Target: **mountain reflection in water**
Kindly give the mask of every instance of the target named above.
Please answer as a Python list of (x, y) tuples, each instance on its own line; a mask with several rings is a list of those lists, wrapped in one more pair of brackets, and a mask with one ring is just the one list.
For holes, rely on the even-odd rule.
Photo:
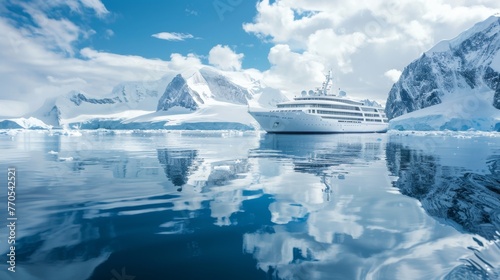
[[(406, 141), (393, 136), (386, 149), (388, 170), (399, 178), (392, 183), (403, 194), (418, 199), (426, 213), (443, 223), (451, 226), (462, 232), (476, 234), (492, 242), (490, 251), (494, 251), (490, 260), (481, 255), (491, 253), (487, 251), (482, 253), (476, 247), (483, 248), (485, 243), (472, 236), (476, 244), (468, 248), (472, 251), (471, 258), (465, 259), (466, 264), (456, 267), (445, 279), (495, 279), (500, 278), (499, 258), (500, 220), (500, 159), (498, 147), (494, 150), (483, 149), (488, 146), (488, 139), (470, 145), (469, 141), (461, 141), (453, 140), (458, 149), (470, 150), (475, 152), (459, 155), (450, 153), (449, 144), (440, 139), (432, 139), (431, 145), (424, 145), (410, 140)], [(467, 159), (463, 160), (464, 155)]]

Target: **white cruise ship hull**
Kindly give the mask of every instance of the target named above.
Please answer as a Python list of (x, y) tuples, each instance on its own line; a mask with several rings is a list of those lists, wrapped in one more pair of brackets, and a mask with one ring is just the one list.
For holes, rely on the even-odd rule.
[(356, 122), (344, 122), (334, 119), (328, 118), (324, 118), (318, 115), (309, 114), (302, 111), (288, 112), (253, 111), (252, 111), (249, 112), (259, 124), (264, 131), (271, 133), (363, 133), (386, 132), (388, 127), (388, 123), (364, 122), (366, 121)]

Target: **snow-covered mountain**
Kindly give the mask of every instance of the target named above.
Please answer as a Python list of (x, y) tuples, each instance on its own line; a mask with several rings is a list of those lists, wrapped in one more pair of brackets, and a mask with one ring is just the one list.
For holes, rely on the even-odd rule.
[(111, 93), (103, 97), (96, 97), (90, 94), (80, 91), (73, 91), (63, 96), (56, 98), (48, 99), (39, 109), (25, 117), (34, 117), (51, 126), (58, 127), (81, 122), (85, 122), (94, 119), (106, 119), (130, 117), (146, 113), (155, 109), (159, 97), (163, 90), (166, 86), (170, 77), (166, 76), (161, 79), (155, 81), (127, 82), (121, 83), (113, 88)]
[(250, 74), (242, 72), (229, 74), (207, 66), (196, 71), (186, 78), (180, 73), (169, 83), (159, 101), (156, 112), (146, 114), (129, 120), (133, 123), (163, 122), (165, 128), (172, 129), (254, 129), (258, 123), (248, 114), (248, 106), (257, 107), (269, 107), (287, 99), (280, 92), (271, 90), (258, 81)]
[(272, 106), (287, 99), (280, 91), (266, 87), (253, 73), (238, 72), (228, 73), (207, 66), (188, 74), (179, 74), (174, 77), (166, 76), (157, 81), (139, 82), (128, 82), (117, 85), (110, 94), (98, 97), (81, 91), (73, 91), (63, 96), (47, 100), (40, 108), (22, 118), (4, 120), (0, 120), (0, 128), (17, 128), (46, 129), (52, 127), (63, 127), (89, 129), (103, 128), (112, 129), (159, 129), (163, 128), (180, 129), (253, 129), (256, 124), (252, 117), (247, 113), (247, 106), (258, 107), (267, 107)]
[(167, 111), (172, 108), (177, 107), (182, 107), (193, 111), (199, 108), (199, 103), (203, 104), (204, 103), (197, 92), (193, 90), (187, 85), (187, 81), (183, 78), (181, 74), (178, 74), (168, 85), (164, 93), (160, 99), (157, 105), (157, 111)]
[(389, 94), (386, 105), (386, 114), (391, 119), (391, 128), (401, 129), (430, 130), (441, 130), (445, 129), (460, 130), (474, 129), (481, 130), (500, 130), (500, 16), (493, 16), (477, 24), (454, 39), (440, 42), (435, 46), (405, 68), (400, 78), (393, 86)]
[(236, 84), (217, 71), (209, 67), (205, 67), (194, 73), (191, 77), (186, 79), (180, 74), (175, 77), (168, 85), (158, 103), (157, 111), (167, 111), (174, 107), (182, 107), (194, 111), (204, 104), (209, 104), (213, 101), (226, 102), (232, 104), (248, 105), (248, 100), (253, 99), (253, 95), (245, 88)]
[(376, 101), (367, 99), (363, 99), (365, 100), (361, 100), (365, 105), (370, 106), (383, 108), (383, 106)]

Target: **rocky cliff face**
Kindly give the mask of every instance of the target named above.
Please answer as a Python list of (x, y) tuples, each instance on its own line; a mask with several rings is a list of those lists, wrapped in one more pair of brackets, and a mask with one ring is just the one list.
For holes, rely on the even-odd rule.
[(110, 98), (89, 98), (85, 95), (84, 94), (79, 92), (76, 92), (71, 95), (70, 100), (72, 102), (77, 106), (79, 106), (84, 102), (92, 104), (113, 104), (117, 103), (122, 102), (118, 97)]
[(454, 39), (447, 41), (443, 41), (414, 61), (404, 69), (400, 78), (393, 86), (389, 94), (386, 105), (386, 114), (391, 119), (423, 108), (442, 103), (446, 98), (463, 95), (474, 92), (487, 92), (483, 97), (490, 99), (489, 102), (498, 109), (500, 101), (499, 85), (500, 79), (500, 17), (493, 16), (477, 24)]
[(158, 102), (157, 111), (167, 111), (171, 108), (176, 106), (183, 107), (189, 109), (193, 111), (198, 109), (199, 105), (204, 103), (197, 92), (193, 90), (188, 86), (186, 80), (179, 73), (168, 85), (164, 93)]

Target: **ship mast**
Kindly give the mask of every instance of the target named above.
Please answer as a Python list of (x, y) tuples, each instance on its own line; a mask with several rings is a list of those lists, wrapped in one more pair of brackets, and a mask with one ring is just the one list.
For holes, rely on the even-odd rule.
[(320, 91), (321, 95), (328, 95), (328, 91), (329, 91), (331, 87), (330, 83), (332, 80), (332, 70), (330, 70), (329, 69), (328, 74), (325, 75), (325, 80), (322, 85), (322, 87)]

